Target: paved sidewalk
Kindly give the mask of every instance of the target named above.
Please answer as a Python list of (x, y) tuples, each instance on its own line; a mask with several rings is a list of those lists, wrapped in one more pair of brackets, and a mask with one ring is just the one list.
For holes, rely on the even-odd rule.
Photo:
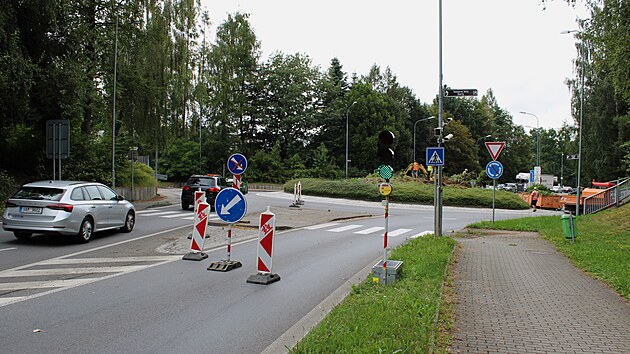
[(505, 231), (490, 231), (488, 235), (457, 239), (461, 247), (455, 271), (455, 286), (459, 299), (456, 309), (456, 322), (451, 352), (462, 353), (630, 353), (630, 304), (602, 283), (591, 278), (575, 267), (549, 243), (534, 233), (521, 233)]

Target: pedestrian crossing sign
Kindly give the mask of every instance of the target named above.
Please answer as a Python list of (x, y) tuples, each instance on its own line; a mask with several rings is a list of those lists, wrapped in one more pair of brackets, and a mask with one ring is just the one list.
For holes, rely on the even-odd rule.
[(428, 147), (426, 150), (426, 165), (429, 166), (444, 166), (444, 148), (442, 147)]

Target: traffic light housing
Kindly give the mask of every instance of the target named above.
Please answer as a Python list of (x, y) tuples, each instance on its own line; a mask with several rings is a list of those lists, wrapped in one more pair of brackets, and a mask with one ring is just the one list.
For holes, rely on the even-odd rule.
[(391, 131), (385, 130), (379, 134), (378, 139), (378, 154), (377, 156), (380, 163), (388, 164), (392, 164), (394, 157), (394, 152), (391, 148), (391, 145), (395, 142), (395, 136)]

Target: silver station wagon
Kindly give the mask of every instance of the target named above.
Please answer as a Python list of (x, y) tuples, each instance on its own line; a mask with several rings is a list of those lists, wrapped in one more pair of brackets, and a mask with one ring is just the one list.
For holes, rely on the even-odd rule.
[(2, 222), (3, 229), (14, 233), (15, 237), (21, 240), (30, 238), (33, 233), (72, 235), (80, 242), (85, 243), (89, 242), (94, 232), (117, 228), (124, 232), (131, 232), (135, 224), (135, 207), (129, 202), (110, 188), (100, 183), (71, 181), (39, 181), (23, 185), (15, 194), (6, 201)]

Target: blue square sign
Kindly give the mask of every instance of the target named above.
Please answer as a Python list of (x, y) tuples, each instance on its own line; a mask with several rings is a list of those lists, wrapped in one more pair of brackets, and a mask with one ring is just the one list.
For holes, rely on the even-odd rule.
[(429, 166), (444, 166), (444, 147), (428, 147), (426, 150), (426, 165)]

